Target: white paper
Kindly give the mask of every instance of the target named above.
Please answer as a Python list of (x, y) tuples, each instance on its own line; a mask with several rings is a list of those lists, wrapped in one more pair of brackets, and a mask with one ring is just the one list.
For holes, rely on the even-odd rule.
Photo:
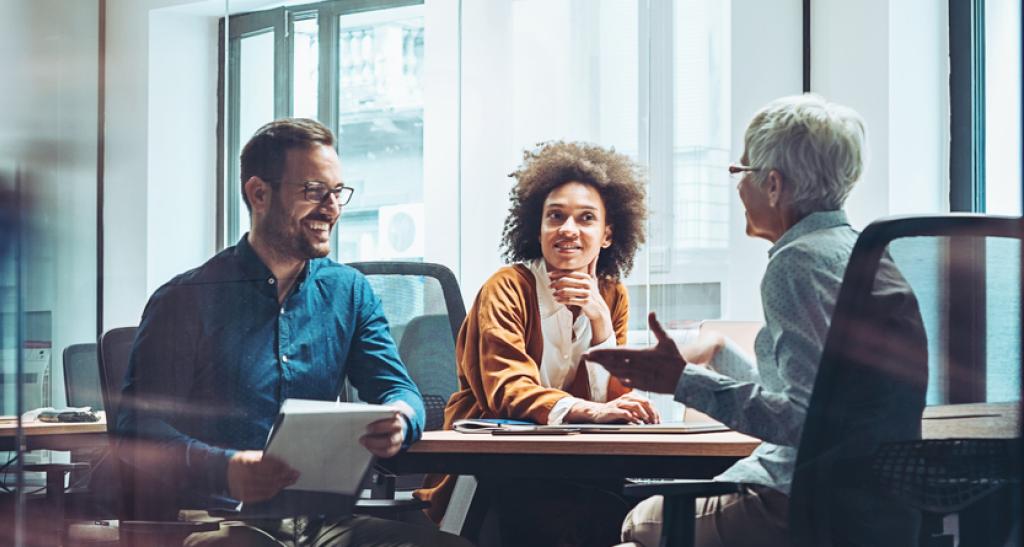
[(286, 489), (356, 495), (362, 481), (372, 461), (372, 455), (358, 440), (366, 431), (366, 427), (372, 422), (394, 416), (398, 410), (391, 406), (297, 399), (286, 399), (282, 405), (280, 415), (264, 452), (278, 458), (301, 473), (298, 481)]

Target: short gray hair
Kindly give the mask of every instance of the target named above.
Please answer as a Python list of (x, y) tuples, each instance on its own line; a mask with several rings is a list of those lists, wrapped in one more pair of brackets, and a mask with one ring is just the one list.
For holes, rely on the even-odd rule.
[(745, 133), (745, 149), (749, 165), (759, 169), (756, 179), (762, 183), (767, 180), (768, 171), (773, 168), (781, 173), (790, 191), (789, 204), (797, 214), (804, 215), (814, 212), (840, 209), (864, 170), (866, 150), (866, 130), (864, 120), (850, 108), (828, 102), (818, 95), (806, 94), (777, 99), (758, 112), (751, 121)]

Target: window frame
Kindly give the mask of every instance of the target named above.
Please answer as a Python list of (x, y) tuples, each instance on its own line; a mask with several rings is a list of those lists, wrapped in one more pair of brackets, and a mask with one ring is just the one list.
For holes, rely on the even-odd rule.
[[(950, 74), (949, 78), (950, 114), (949, 203), (951, 212), (986, 213), (986, 167), (985, 163), (986, 131), (985, 77), (986, 73), (985, 0), (948, 0)], [(947, 251), (947, 265), (952, 265), (946, 278), (947, 311), (944, 315), (944, 332), (958, 332), (957, 336), (946, 336), (946, 353), (950, 362), (961, 363), (961, 370), (951, 370), (947, 362), (941, 365), (946, 368), (944, 394), (950, 404), (981, 402), (987, 401), (987, 354), (986, 285), (984, 277), (963, 273), (968, 268), (977, 271), (986, 269), (986, 249), (964, 238), (950, 243)], [(1024, 158), (1024, 130), (1022, 130), (1021, 154)]]
[(242, 235), (238, 230), (241, 211), (240, 174), (239, 158), (243, 139), (236, 121), (240, 119), (240, 39), (270, 30), (274, 33), (274, 119), (291, 116), (293, 111), (293, 88), (294, 22), (313, 17), (317, 18), (319, 54), (317, 119), (337, 135), (340, 121), (338, 106), (340, 87), (338, 71), (331, 68), (338, 66), (338, 19), (345, 15), (423, 4), (423, 0), (326, 0), (304, 4), (244, 13), (220, 18), (220, 38), (217, 52), (220, 65), (218, 88), (218, 158), (217, 179), (218, 183), (217, 240), (218, 251), (235, 243)]

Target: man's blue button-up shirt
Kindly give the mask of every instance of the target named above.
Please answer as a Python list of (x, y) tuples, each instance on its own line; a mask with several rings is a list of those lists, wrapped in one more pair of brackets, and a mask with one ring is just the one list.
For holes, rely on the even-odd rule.
[(226, 466), (234, 450), (262, 450), (282, 402), (287, 398), (337, 400), (347, 377), (363, 401), (378, 403), (405, 402), (415, 413), (407, 418), (407, 443), (420, 438), (425, 414), (421, 395), (401, 362), (378, 299), (362, 273), (328, 259), (311, 259), (283, 304), (278, 303), (276, 279), (251, 248), (245, 235), (237, 245), (226, 249), (201, 266), (176, 277), (153, 294), (145, 310), (131, 354), (117, 425), (123, 443), (135, 466), (174, 490), (179, 503), (194, 508), (223, 505), (217, 502), (227, 493)]

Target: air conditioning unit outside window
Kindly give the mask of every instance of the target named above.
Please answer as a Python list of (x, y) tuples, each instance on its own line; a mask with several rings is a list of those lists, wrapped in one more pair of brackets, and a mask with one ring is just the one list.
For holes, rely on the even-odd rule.
[(424, 254), (424, 212), (422, 203), (409, 203), (396, 205), (379, 207), (378, 216), (378, 259), (382, 260), (399, 259), (422, 258)]

